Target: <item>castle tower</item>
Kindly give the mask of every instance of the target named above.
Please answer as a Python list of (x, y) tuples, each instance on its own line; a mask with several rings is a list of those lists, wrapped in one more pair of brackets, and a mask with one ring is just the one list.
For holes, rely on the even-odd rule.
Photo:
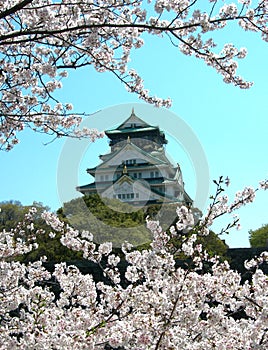
[(106, 136), (110, 139), (109, 145), (111, 149), (109, 153), (100, 156), (102, 163), (93, 168), (87, 169), (87, 172), (95, 178), (94, 182), (87, 185), (77, 187), (77, 190), (83, 194), (97, 193), (103, 197), (117, 199), (135, 205), (146, 205), (156, 203), (179, 203), (191, 206), (192, 200), (184, 189), (181, 170), (179, 164), (174, 166), (169, 160), (165, 153), (165, 146), (167, 143), (164, 133), (156, 126), (149, 125), (136, 115), (133, 109), (130, 117), (115, 129), (105, 131)]

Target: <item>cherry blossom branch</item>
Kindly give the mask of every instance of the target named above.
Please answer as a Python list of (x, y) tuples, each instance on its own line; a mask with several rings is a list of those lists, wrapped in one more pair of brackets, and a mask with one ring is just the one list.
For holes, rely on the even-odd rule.
[(10, 15), (15, 13), (22, 9), (27, 5), (33, 2), (35, 0), (23, 0), (23, 1), (4, 11), (1, 11), (0, 14), (0, 19), (3, 18), (10, 16)]
[[(23, 118), (9, 122), (4, 119), (11, 113), (23, 116), (30, 111), (35, 113), (51, 111), (50, 121), (52, 129), (47, 128), (48, 123), (41, 116), (39, 130), (56, 130), (56, 137), (62, 126), (72, 124), (63, 122), (67, 113), (60, 113), (59, 106), (64, 104), (54, 95), (56, 89), (62, 88), (62, 79), (68, 76), (66, 69), (76, 69), (92, 65), (98, 72), (109, 71), (123, 84), (129, 92), (135, 93), (146, 102), (161, 106), (169, 107), (172, 100), (151, 96), (144, 86), (142, 77), (135, 71), (128, 68), (128, 63), (132, 50), (144, 46), (143, 34), (147, 33), (151, 35), (164, 36), (174, 45), (178, 46), (182, 54), (194, 56), (213, 68), (222, 76), (225, 83), (231, 83), (242, 88), (249, 88), (252, 84), (237, 75), (237, 59), (246, 58), (246, 49), (237, 49), (233, 44), (226, 44), (220, 52), (216, 53), (216, 45), (211, 38), (206, 39), (209, 33), (215, 30), (222, 29), (230, 22), (237, 22), (242, 29), (261, 33), (263, 40), (268, 41), (267, 24), (267, 7), (265, 1), (260, 1), (254, 6), (250, 6), (250, 1), (239, 1), (241, 6), (233, 3), (220, 5), (218, 1), (210, 1), (209, 11), (202, 10), (201, 3), (196, 0), (173, 1), (156, 0), (145, 5), (143, 1), (120, 1), (112, 2), (101, 0), (95, 3), (89, 0), (57, 1), (26, 0), (15, 3), (5, 0), (0, 3), (0, 99), (1, 118), (0, 139), (1, 149), (10, 150), (18, 141), (17, 135), (24, 127)], [(53, 110), (56, 103), (58, 110)]]
[(185, 272), (183, 281), (179, 281), (181, 282), (181, 285), (176, 298), (173, 304), (173, 306), (170, 314), (166, 322), (165, 321), (164, 329), (161, 333), (158, 339), (156, 344), (155, 349), (156, 350), (160, 348), (161, 342), (163, 338), (165, 335), (167, 329), (166, 329), (171, 322), (172, 319), (177, 307), (177, 305), (180, 300), (182, 290), (184, 286), (184, 283), (190, 271), (191, 270), (186, 270)]

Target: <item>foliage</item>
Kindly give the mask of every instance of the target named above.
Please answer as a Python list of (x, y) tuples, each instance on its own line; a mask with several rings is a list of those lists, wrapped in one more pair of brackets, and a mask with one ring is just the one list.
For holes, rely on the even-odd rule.
[[(80, 231), (85, 230), (94, 233), (94, 242), (101, 243), (108, 241), (113, 243), (113, 247), (120, 247), (123, 241), (127, 241), (140, 250), (146, 249), (150, 249), (150, 244), (152, 240), (152, 236), (150, 232), (146, 227), (146, 218), (148, 217), (152, 220), (158, 220), (163, 229), (168, 231), (171, 225), (176, 225), (176, 210), (179, 204), (153, 204), (139, 209), (115, 199), (100, 198), (98, 194), (93, 194), (69, 201), (64, 206), (57, 211), (59, 218)], [(210, 254), (224, 256), (228, 247), (224, 243), (216, 234), (211, 231), (208, 235), (199, 240), (199, 241)], [(198, 208), (191, 208), (192, 212), (195, 218), (195, 223), (197, 223), (202, 214)], [(180, 232), (176, 239), (171, 240), (175, 247), (182, 243), (183, 232)], [(119, 228), (124, 228), (124, 230), (119, 230)]]
[(73, 227), (81, 231), (86, 230), (94, 233), (95, 241), (97, 243), (102, 243), (106, 241), (111, 241), (115, 247), (120, 247), (122, 242), (128, 241), (135, 246), (137, 246), (151, 241), (151, 234), (146, 228), (145, 224), (144, 213), (142, 209), (135, 210), (132, 206), (115, 199), (102, 199), (97, 195), (89, 195), (82, 198), (74, 199), (69, 202), (64, 204), (63, 208), (59, 209), (58, 212), (59, 217), (67, 222)]
[(135, 70), (128, 67), (132, 51), (144, 45), (145, 34), (154, 35), (159, 38), (167, 38), (182, 54), (196, 57), (215, 70), (222, 76), (225, 83), (231, 83), (242, 88), (248, 88), (252, 85), (237, 74), (238, 60), (247, 57), (247, 48), (238, 48), (229, 42), (218, 48), (214, 32), (235, 24), (244, 30), (260, 33), (263, 40), (267, 41), (267, 1), (240, 0), (236, 3), (229, 1), (222, 2), (215, 0), (206, 1), (172, 0), (168, 1), (160, 0), (151, 1), (131, 0), (126, 1), (96, 0), (74, 0), (70, 1), (60, 0), (2, 0), (0, 4), (0, 54), (1, 58), (0, 81), (0, 141), (1, 149), (9, 150), (18, 142), (17, 133), (26, 128), (60, 137), (66, 135), (77, 137), (86, 136), (94, 139), (103, 135), (94, 130), (76, 130), (84, 113), (72, 113), (72, 104), (57, 99), (56, 91), (62, 87), (62, 82), (68, 75), (68, 71), (92, 65), (98, 72), (110, 72), (125, 85), (128, 91), (138, 94), (140, 98), (155, 105), (170, 106), (171, 100), (152, 97), (144, 87), (142, 78)]
[[(86, 230), (94, 233), (94, 241), (99, 244), (108, 241), (113, 243), (114, 251), (118, 251), (117, 247), (120, 247), (122, 242), (127, 241), (139, 250), (150, 249), (150, 244), (152, 240), (151, 232), (146, 228), (146, 217), (153, 219), (159, 219), (160, 223), (168, 230), (170, 226), (171, 220), (174, 220), (174, 215), (177, 205), (165, 205), (165, 211), (161, 205), (153, 205), (133, 211), (133, 207), (116, 199), (102, 199), (97, 195), (89, 195), (82, 198), (75, 199), (67, 203), (57, 211), (58, 216), (62, 221), (70, 224), (80, 231)], [(33, 222), (35, 229), (39, 231), (35, 241), (38, 245), (38, 248), (16, 259), (22, 262), (35, 261), (39, 260), (42, 256), (46, 256), (47, 261), (60, 262), (81, 259), (82, 255), (64, 247), (60, 242), (61, 235), (47, 225), (41, 215), (44, 210), (49, 210), (41, 203), (35, 202), (30, 206), (24, 206), (18, 201), (11, 201), (0, 204), (0, 231), (8, 231), (13, 229), (18, 223), (23, 221), (29, 210), (34, 206), (36, 211), (24, 229), (24, 237), (32, 236)], [(222, 256), (225, 254), (227, 247), (214, 233), (210, 232), (208, 236), (202, 238), (200, 242), (210, 254), (216, 254)], [(193, 213), (200, 213), (197, 209), (193, 209)], [(162, 207), (163, 214), (158, 217)], [(173, 241), (174, 246), (179, 245)]]
[[(203, 249), (205, 249), (209, 256), (214, 256), (216, 255), (220, 257), (224, 260), (226, 260), (226, 254), (228, 249), (228, 245), (222, 240), (219, 237), (216, 233), (211, 230), (210, 229), (208, 235), (204, 236), (197, 235), (196, 244), (198, 244), (202, 245)], [(193, 234), (195, 234), (191, 231), (186, 235), (182, 233), (171, 239), (170, 242), (173, 246), (175, 250), (176, 250), (181, 246), (183, 241), (187, 239)], [(186, 259), (187, 258), (184, 254), (180, 252), (179, 254), (176, 254), (176, 258), (182, 259)]]
[[(178, 229), (177, 226), (179, 223), (177, 215), (174, 219), (174, 214), (178, 208), (178, 204), (169, 204), (164, 206), (164, 210), (161, 211), (162, 205), (153, 205), (149, 206), (146, 210), (146, 215), (148, 215), (150, 219), (158, 220), (160, 224), (163, 229), (169, 231), (171, 227), (176, 228), (176, 236), (170, 239), (170, 243), (174, 246), (175, 249), (179, 247), (182, 243), (185, 238), (190, 236), (196, 232), (193, 229), (187, 232), (183, 232), (183, 230)], [(197, 237), (197, 244), (202, 244), (203, 248), (212, 256), (217, 255), (221, 257), (225, 257), (228, 247), (225, 242), (221, 240), (217, 234), (210, 230), (209, 230), (208, 234), (204, 236)], [(193, 220), (195, 225), (198, 225), (199, 221), (202, 216), (202, 212), (197, 208), (191, 208), (191, 212), (193, 215)], [(184, 258), (186, 257), (182, 254), (176, 257)]]
[(204, 237), (198, 237), (197, 240), (197, 244), (201, 244), (211, 257), (212, 256), (217, 255), (221, 257), (225, 257), (228, 247), (224, 241), (220, 239), (218, 235), (214, 232), (210, 230), (208, 235)]
[(255, 230), (250, 230), (249, 233), (249, 239), (251, 247), (267, 247), (268, 245), (268, 224), (267, 224)]
[(1, 231), (5, 230), (8, 231), (15, 227), (18, 222), (23, 220), (25, 216), (28, 212), (31, 207), (36, 207), (36, 212), (34, 216), (34, 220), (39, 229), (44, 228), (44, 221), (41, 217), (41, 213), (45, 210), (49, 210), (49, 208), (42, 205), (42, 203), (37, 202), (33, 202), (33, 204), (28, 206), (24, 206), (18, 201), (14, 201), (5, 201), (0, 203), (0, 229)]
[[(61, 262), (59, 261), (72, 260), (81, 258), (81, 254), (74, 252), (63, 246), (60, 242), (61, 235), (47, 225), (45, 221), (40, 215), (46, 210), (50, 210), (41, 203), (35, 202), (29, 206), (24, 206), (18, 201), (7, 201), (0, 203), (0, 232), (5, 231), (5, 232), (14, 231), (14, 237), (16, 238), (20, 236), (23, 241), (34, 238), (33, 231), (38, 233), (34, 241), (39, 246), (37, 248), (17, 257), (16, 260), (23, 262), (35, 261), (39, 260), (42, 256), (46, 256), (48, 261)], [(30, 217), (28, 217), (28, 213), (33, 206), (35, 210), (32, 213)], [(27, 223), (22, 227), (20, 223), (25, 222), (27, 219)]]

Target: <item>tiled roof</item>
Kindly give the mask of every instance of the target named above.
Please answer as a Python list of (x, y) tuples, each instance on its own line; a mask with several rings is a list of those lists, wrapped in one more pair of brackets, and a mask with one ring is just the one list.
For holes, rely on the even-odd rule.
[(144, 131), (146, 132), (156, 130), (158, 129), (158, 127), (148, 126), (149, 127), (132, 128), (127, 128), (119, 130), (117, 129), (107, 130), (106, 129), (105, 134), (109, 135), (114, 134), (134, 133), (139, 132), (139, 133)]
[(119, 150), (109, 154), (105, 155), (105, 159), (102, 164), (101, 163), (98, 167), (100, 166), (114, 157), (121, 152), (123, 152), (126, 147), (131, 147), (136, 151), (142, 155), (146, 158), (150, 158), (150, 159), (155, 162), (151, 164), (163, 164), (167, 163), (168, 160), (163, 160), (155, 156), (150, 153), (143, 150), (136, 145), (130, 141), (131, 142), (127, 143), (120, 149)]

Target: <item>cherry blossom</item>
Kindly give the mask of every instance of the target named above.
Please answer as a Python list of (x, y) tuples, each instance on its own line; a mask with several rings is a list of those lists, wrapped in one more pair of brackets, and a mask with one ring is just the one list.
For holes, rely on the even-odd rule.
[[(93, 261), (103, 271), (104, 281), (96, 281), (90, 273), (82, 274), (76, 266), (65, 263), (56, 264), (53, 271), (48, 271), (44, 264), (44, 259), (33, 263), (25, 264), (13, 260), (14, 253), (23, 254), (26, 250), (11, 232), (1, 234), (1, 251), (5, 252), (1, 257), (0, 264), (1, 268), (0, 291), (1, 300), (0, 313), (1, 349), (114, 349), (118, 348), (127, 349), (266, 349), (268, 341), (268, 279), (261, 269), (262, 265), (268, 263), (268, 253), (264, 252), (257, 258), (245, 262), (245, 266), (251, 273), (251, 280), (244, 281), (239, 273), (231, 269), (228, 261), (221, 261), (217, 256), (209, 258), (200, 244), (196, 243), (198, 235), (203, 235), (202, 226), (198, 222), (193, 229), (194, 234), (189, 234), (183, 241), (180, 248), (189, 258), (188, 266), (183, 268), (178, 266), (169, 241), (171, 236), (169, 232), (164, 232), (157, 222), (148, 219), (147, 224), (153, 235), (153, 240), (150, 249), (139, 251), (126, 242), (122, 244), (121, 257), (113, 252), (111, 243), (107, 242), (98, 246), (93, 243), (94, 236), (90, 232), (73, 230), (68, 224), (59, 222), (55, 214), (44, 212), (43, 217), (51, 228), (62, 234), (62, 243), (75, 250), (82, 250), (86, 259)], [(193, 225), (191, 208), (177, 208), (178, 220), (187, 219), (186, 227)], [(251, 187), (248, 187), (236, 197), (247, 205), (253, 199)], [(22, 233), (22, 228), (29, 226), (29, 222), (33, 217), (34, 209), (31, 209), (22, 223), (18, 224), (17, 232)], [(217, 183), (216, 196), (212, 201), (216, 206), (223, 181), (222, 177)], [(118, 265), (121, 259), (127, 263), (125, 270), (119, 271)], [(227, 198), (221, 195), (220, 203), (226, 206)], [(209, 213), (222, 212), (209, 206)], [(13, 250), (3, 249), (10, 246), (9, 241), (13, 241)], [(31, 225), (29, 230), (34, 234), (38, 234)], [(178, 231), (173, 231), (173, 236), (182, 234)], [(243, 195), (249, 195), (249, 199), (245, 201)], [(201, 220), (205, 224), (208, 214)], [(25, 246), (31, 242), (24, 241)]]
[(213, 37), (213, 31), (222, 29), (235, 22), (244, 30), (260, 33), (263, 40), (268, 41), (267, 22), (267, 1), (258, 1), (240, 0), (236, 2), (173, 0), (144, 1), (140, 0), (117, 1), (103, 0), (74, 0), (70, 1), (60, 0), (2, 0), (0, 6), (0, 95), (1, 99), (0, 136), (0, 149), (10, 150), (19, 142), (18, 133), (27, 128), (58, 137), (66, 136), (77, 137), (88, 137), (93, 140), (103, 135), (98, 130), (77, 130), (85, 113), (75, 111), (71, 101), (58, 100), (56, 92), (64, 87), (64, 80), (68, 78), (68, 71), (92, 65), (97, 72), (109, 72), (122, 82), (129, 91), (136, 94), (142, 99), (157, 106), (169, 107), (172, 99), (152, 96), (145, 86), (143, 79), (130, 62), (133, 51), (145, 45), (145, 33), (169, 40), (183, 54), (193, 56), (215, 69), (222, 77), (224, 82), (233, 84), (242, 88), (249, 88), (252, 84), (237, 74), (238, 60), (246, 58), (247, 52), (245, 47), (239, 48), (230, 42), (219, 48)]
[(268, 180), (264, 180), (260, 181), (260, 188), (265, 190), (268, 189)]

